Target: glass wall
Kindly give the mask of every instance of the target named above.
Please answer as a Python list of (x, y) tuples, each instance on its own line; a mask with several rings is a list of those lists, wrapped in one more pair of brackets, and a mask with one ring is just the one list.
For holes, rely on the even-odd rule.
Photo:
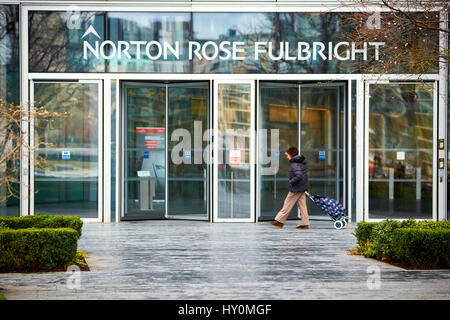
[[(299, 146), (300, 153), (305, 156), (308, 165), (309, 191), (312, 194), (326, 195), (341, 202), (344, 200), (343, 188), (344, 146), (344, 115), (346, 114), (344, 106), (344, 85), (335, 85), (282, 83), (268, 83), (262, 82), (260, 86), (259, 134), (260, 144), (259, 164), (260, 168), (260, 219), (272, 219), (281, 208), (288, 191), (289, 162), (284, 155), (284, 151), (291, 146)], [(315, 205), (310, 205), (308, 210), (310, 215), (325, 216)], [(279, 146), (272, 146), (273, 136), (278, 129), (279, 141)], [(295, 218), (299, 214), (295, 206), (288, 217)]]
[(99, 121), (101, 117), (99, 113), (99, 82), (83, 82), (78, 83), (64, 82), (36, 82), (34, 86), (34, 107), (48, 112), (52, 120), (48, 121), (43, 117), (34, 120), (34, 134), (36, 150), (35, 154), (34, 183), (34, 212), (43, 214), (60, 215), (78, 215), (84, 218), (98, 218), (99, 149)]
[[(110, 40), (117, 44), (119, 41), (130, 44), (129, 49), (126, 51), (130, 58), (124, 54), (120, 56), (118, 54), (107, 60), (107, 72), (128, 72), (191, 73), (190, 66), (188, 59), (188, 39), (192, 39), (192, 33), (190, 17), (190, 13), (173, 13), (132, 12), (128, 13), (118, 12), (108, 12), (106, 15), (108, 23), (108, 32)], [(159, 54), (157, 45), (152, 45), (147, 51), (146, 44), (153, 41), (160, 43), (168, 43), (174, 46), (178, 42), (180, 54), (177, 59), (171, 54), (167, 53), (167, 59), (150, 59), (149, 57), (155, 57)], [(132, 45), (139, 42), (143, 45), (140, 46)]]
[(234, 84), (224, 83), (219, 83), (217, 95), (218, 113), (218, 153), (217, 158), (214, 158), (217, 163), (218, 170), (217, 193), (218, 210), (217, 214), (220, 219), (251, 219), (251, 173), (250, 154), (251, 142), (251, 85), (238, 83)]
[(62, 12), (40, 11), (39, 12), (31, 11), (28, 16), (29, 22), (29, 71), (34, 72), (106, 72), (105, 60), (104, 56), (84, 55), (82, 44), (85, 41), (91, 43), (105, 40), (105, 25), (106, 21), (104, 12), (76, 12), (68, 11)]
[[(2, 104), (2, 108), (8, 104), (19, 105), (19, 97), (19, 5), (0, 5), (0, 99)], [(15, 216), (19, 215), (20, 184), (18, 183), (20, 168), (19, 161), (10, 161), (0, 164), (0, 216)], [(8, 153), (8, 151), (12, 147), (6, 133), (8, 129), (17, 133), (17, 127), (0, 119), (0, 157)], [(15, 158), (19, 159), (19, 153), (17, 153)]]
[(416, 84), (376, 84), (370, 85), (369, 114), (369, 178), (369, 218), (415, 218), (432, 219), (433, 147), (433, 84), (418, 83)]
[[(301, 85), (301, 120), (300, 129), (301, 135), (300, 139), (301, 151), (308, 161), (310, 193), (315, 194), (325, 195), (343, 203), (343, 166), (344, 126), (343, 120), (344, 116), (343, 97), (344, 99), (344, 86), (324, 85)], [(310, 215), (317, 215), (322, 216), (325, 214), (316, 206), (310, 206)]]
[[(290, 146), (298, 146), (299, 139), (298, 135), (299, 107), (299, 84), (266, 83), (261, 82), (260, 87), (259, 132), (259, 155), (260, 177), (259, 189), (260, 195), (260, 207), (259, 218), (262, 220), (271, 220), (282, 207), (286, 196), (288, 192), (289, 161), (283, 152)], [(288, 218), (296, 218), (299, 213), (295, 205)], [(278, 129), (278, 145), (272, 145), (272, 141), (276, 143), (276, 133)]]

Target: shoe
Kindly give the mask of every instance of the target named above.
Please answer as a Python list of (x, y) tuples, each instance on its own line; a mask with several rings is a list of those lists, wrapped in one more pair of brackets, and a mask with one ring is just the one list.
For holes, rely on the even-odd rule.
[(309, 229), (309, 225), (299, 225), (295, 228), (298, 229)]
[(277, 221), (273, 221), (269, 223), (276, 227), (281, 228), (283, 228), (283, 225), (285, 225)]

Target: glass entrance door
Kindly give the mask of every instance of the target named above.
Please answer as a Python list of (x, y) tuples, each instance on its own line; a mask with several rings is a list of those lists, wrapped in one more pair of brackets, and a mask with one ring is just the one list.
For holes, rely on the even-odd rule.
[(166, 191), (166, 86), (162, 84), (136, 83), (125, 83), (123, 87), (123, 93), (125, 117), (124, 125), (125, 153), (124, 172), (125, 176), (124, 183), (125, 190), (124, 213), (124, 219), (160, 219), (165, 217)]
[(100, 81), (81, 81), (74, 82), (47, 82), (31, 81), (30, 87), (32, 108), (48, 111), (52, 121), (42, 118), (34, 119), (31, 128), (31, 140), (36, 148), (32, 159), (34, 163), (30, 172), (30, 191), (31, 214), (37, 213), (55, 215), (78, 215), (82, 218), (100, 220), (102, 211), (101, 200), (101, 191), (102, 172), (101, 168), (102, 158), (102, 87)]
[(208, 82), (170, 84), (145, 82), (139, 83), (125, 82), (123, 86), (125, 155), (124, 164), (125, 198), (123, 216), (125, 220), (170, 218), (208, 220), (209, 170), (203, 154), (207, 141), (202, 138), (209, 125), (209, 86)]
[(367, 83), (366, 92), (366, 138), (366, 178), (365, 220), (387, 219), (405, 219), (409, 218), (424, 219), (435, 219), (434, 197), (435, 183), (433, 176), (435, 169), (435, 138), (437, 127), (436, 123), (437, 115), (436, 89), (434, 83)]
[(251, 222), (255, 221), (254, 198), (254, 156), (255, 152), (254, 147), (254, 81), (216, 81), (214, 87), (214, 146), (213, 155), (214, 177), (214, 222)]
[(210, 118), (209, 117), (209, 83), (201, 82), (199, 83), (183, 83), (171, 84), (167, 85), (168, 95), (168, 130), (170, 138), (168, 142), (168, 204), (167, 217), (174, 219), (185, 219), (208, 220), (209, 192), (209, 154), (206, 149), (209, 143), (207, 138)]
[[(304, 155), (308, 164), (310, 194), (320, 194), (329, 196), (343, 202), (343, 179), (344, 155), (343, 150), (344, 142), (345, 86), (341, 84), (309, 84), (287, 83), (272, 83), (260, 82), (259, 134), (259, 220), (272, 220), (283, 205), (284, 199), (288, 192), (288, 181), (289, 162), (283, 152), (290, 146), (299, 146), (300, 153)], [(308, 205), (309, 215), (321, 218), (328, 218), (314, 205)], [(288, 218), (299, 217), (298, 207), (294, 207)], [(272, 144), (277, 141), (274, 135), (278, 135), (278, 147)]]

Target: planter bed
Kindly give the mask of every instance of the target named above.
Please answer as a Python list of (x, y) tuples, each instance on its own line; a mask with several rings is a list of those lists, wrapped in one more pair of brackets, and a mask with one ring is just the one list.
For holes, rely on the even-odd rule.
[(418, 222), (410, 219), (401, 222), (392, 220), (386, 220), (379, 223), (373, 223), (359, 222), (354, 234), (357, 239), (358, 246), (352, 253), (356, 253), (385, 262), (408, 269), (450, 269), (450, 221), (441, 221), (437, 222), (429, 221), (422, 221)]

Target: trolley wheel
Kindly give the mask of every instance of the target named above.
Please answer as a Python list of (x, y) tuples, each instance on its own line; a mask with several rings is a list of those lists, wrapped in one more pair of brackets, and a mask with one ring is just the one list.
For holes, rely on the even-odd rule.
[(342, 221), (338, 220), (337, 219), (334, 223), (334, 225), (335, 229), (339, 230), (343, 228), (343, 224), (344, 225)]
[(345, 218), (342, 218), (341, 220), (343, 224), (343, 228), (346, 228), (347, 226), (347, 220), (346, 222)]

